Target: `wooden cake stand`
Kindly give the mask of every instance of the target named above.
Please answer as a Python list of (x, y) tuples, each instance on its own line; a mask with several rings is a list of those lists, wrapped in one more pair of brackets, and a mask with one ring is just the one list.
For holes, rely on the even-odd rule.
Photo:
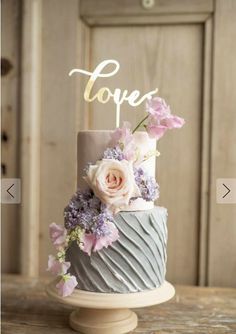
[(127, 333), (137, 327), (138, 320), (136, 314), (128, 308), (134, 308), (145, 307), (162, 303), (167, 301), (173, 297), (175, 293), (174, 287), (166, 281), (158, 288), (143, 292), (119, 294), (121, 293), (103, 293), (89, 292), (77, 289), (69, 296), (64, 298), (59, 296), (56, 288), (57, 280), (53, 280), (46, 288), (46, 292), (50, 297), (59, 302), (70, 305), (75, 306), (77, 309), (70, 314), (70, 326), (75, 330), (81, 333), (88, 334), (122, 334)]

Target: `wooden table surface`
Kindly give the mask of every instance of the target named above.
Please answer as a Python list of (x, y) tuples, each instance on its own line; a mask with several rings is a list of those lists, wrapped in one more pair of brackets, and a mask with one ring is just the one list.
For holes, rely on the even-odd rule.
[[(236, 333), (236, 289), (224, 288), (205, 288), (199, 287), (177, 286), (175, 297), (170, 301), (160, 305), (144, 308), (135, 309), (139, 319), (139, 326), (131, 333), (154, 334), (162, 334), (175, 333), (188, 334), (186, 333), (217, 334)], [(68, 321), (69, 315), (73, 308), (63, 304), (59, 304), (51, 300), (46, 296), (45, 289), (48, 279), (30, 279), (12, 275), (2, 276), (2, 333), (7, 334), (35, 334), (64, 334), (75, 333), (68, 325)]]

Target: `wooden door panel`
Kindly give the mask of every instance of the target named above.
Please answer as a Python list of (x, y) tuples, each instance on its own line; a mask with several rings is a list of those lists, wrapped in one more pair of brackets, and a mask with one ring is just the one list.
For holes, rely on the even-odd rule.
[(235, 92), (236, 82), (236, 44), (231, 42), (236, 40), (236, 2), (233, 0), (216, 0), (216, 6), (214, 40), (214, 67), (213, 98), (212, 139), (211, 190), (209, 224), (209, 241), (208, 284), (214, 286), (236, 286), (236, 204), (218, 204), (216, 201), (216, 182), (217, 178), (236, 178), (236, 96)]
[[(94, 27), (91, 32), (90, 51), (91, 49), (90, 70), (104, 59), (117, 59), (120, 63), (120, 70), (115, 76), (108, 78), (99, 78), (96, 83), (94, 92), (103, 86), (107, 86), (112, 90), (117, 87), (131, 91), (138, 88), (143, 93), (158, 87), (160, 96), (164, 97), (170, 104), (173, 112), (185, 118), (187, 125), (180, 131), (169, 132), (158, 144), (161, 155), (157, 162), (158, 167), (157, 179), (161, 187), (161, 197), (158, 203), (169, 208), (168, 278), (174, 282), (193, 284), (197, 282), (198, 248), (199, 202), (200, 180), (200, 140), (201, 116), (202, 44), (203, 32), (201, 24), (194, 25), (169, 25), (141, 27), (137, 26), (105, 27)], [(107, 105), (97, 102), (89, 104), (90, 114), (89, 125), (94, 129), (111, 129), (115, 127), (115, 106), (112, 100)], [(145, 113), (145, 103), (135, 108), (124, 103), (121, 107), (121, 119), (130, 121), (133, 127), (142, 119)]]

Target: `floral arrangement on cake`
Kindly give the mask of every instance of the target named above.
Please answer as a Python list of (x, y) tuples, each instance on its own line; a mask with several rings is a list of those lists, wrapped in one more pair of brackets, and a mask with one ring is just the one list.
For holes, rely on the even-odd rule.
[(146, 201), (155, 201), (159, 196), (159, 187), (154, 177), (150, 176), (143, 168), (139, 166), (141, 162), (146, 160), (154, 155), (159, 156), (159, 151), (151, 152), (143, 156), (136, 145), (134, 138), (134, 133), (142, 127), (146, 130), (150, 138), (160, 139), (168, 129), (181, 128), (185, 123), (183, 119), (177, 116), (171, 114), (170, 108), (163, 99), (158, 97), (147, 100), (146, 109), (147, 114), (132, 131), (129, 123), (125, 121), (122, 127), (118, 128), (112, 133), (109, 147), (105, 150), (101, 159), (94, 164), (89, 163), (85, 168), (85, 174), (84, 179), (87, 183), (89, 189), (85, 191), (78, 190), (71, 199), (64, 211), (64, 227), (52, 223), (49, 228), (50, 238), (57, 251), (56, 256), (49, 255), (48, 266), (48, 270), (53, 274), (61, 278), (56, 286), (60, 295), (64, 297), (70, 295), (73, 291), (77, 284), (76, 277), (67, 272), (70, 267), (70, 262), (66, 261), (66, 251), (72, 242), (77, 242), (79, 248), (90, 256), (92, 252), (98, 251), (105, 247), (109, 246), (119, 238), (118, 231), (114, 223), (114, 216), (137, 198), (141, 198)]

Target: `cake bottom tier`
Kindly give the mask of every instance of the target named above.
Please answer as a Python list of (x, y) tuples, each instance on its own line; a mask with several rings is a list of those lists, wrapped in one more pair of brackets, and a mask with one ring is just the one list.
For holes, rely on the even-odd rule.
[(93, 252), (90, 256), (79, 249), (78, 245), (74, 242), (67, 251), (66, 258), (71, 262), (70, 273), (76, 276), (78, 283), (77, 288), (82, 290), (106, 293), (124, 293), (137, 292), (157, 288), (164, 282), (166, 271), (166, 259), (167, 229), (166, 225), (167, 215), (167, 209), (160, 207), (154, 207), (153, 209), (145, 211), (127, 212), (119, 212), (115, 217), (115, 224), (119, 231), (119, 239), (110, 246), (97, 252)]

